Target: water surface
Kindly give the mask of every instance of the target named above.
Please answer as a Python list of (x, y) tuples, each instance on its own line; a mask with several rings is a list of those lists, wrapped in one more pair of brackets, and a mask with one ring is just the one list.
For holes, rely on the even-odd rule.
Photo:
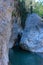
[(9, 56), (9, 60), (10, 58), (11, 65), (43, 65), (43, 57), (37, 54), (25, 51), (22, 50), (17, 47), (13, 49), (10, 49)]

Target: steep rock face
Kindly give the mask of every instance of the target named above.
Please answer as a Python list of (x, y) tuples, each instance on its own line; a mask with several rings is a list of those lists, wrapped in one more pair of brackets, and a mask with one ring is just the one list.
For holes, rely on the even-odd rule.
[(11, 48), (17, 44), (19, 43), (17, 43), (18, 35), (22, 33), (22, 29), (20, 25), (21, 24), (17, 22), (19, 21), (20, 22), (20, 20), (19, 20), (15, 17), (14, 16), (13, 26), (12, 24), (13, 27), (12, 28), (10, 40), (8, 46), (10, 48)]
[(11, 27), (12, 29), (11, 25), (12, 27), (11, 22), (11, 17), (14, 5), (14, 0), (0, 0), (0, 65), (8, 65), (8, 60), (9, 62), (8, 57), (8, 45), (11, 33)]
[[(19, 13), (19, 4), (18, 4), (19, 3), (18, 0), (14, 0), (14, 11), (13, 12), (12, 22), (14, 23), (12, 25), (13, 27), (12, 27), (12, 31), (11, 31), (12, 33), (11, 33), (10, 41), (9, 41), (9, 45), (8, 46), (9, 48), (11, 48), (16, 45), (16, 44), (15, 42), (17, 42), (18, 34), (21, 34), (22, 33), (22, 27), (21, 27), (21, 18), (20, 18), (20, 13)], [(19, 44), (17, 43), (17, 44)]]
[(43, 52), (43, 22), (41, 22), (41, 18), (36, 14), (32, 13), (34, 14), (30, 15), (30, 17), (28, 16), (25, 24), (25, 28), (20, 42), (20, 45), (23, 49), (32, 51), (33, 52)]

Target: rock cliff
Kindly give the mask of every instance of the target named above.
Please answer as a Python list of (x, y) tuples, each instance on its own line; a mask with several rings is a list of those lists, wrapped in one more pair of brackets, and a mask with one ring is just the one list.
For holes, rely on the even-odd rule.
[(11, 20), (12, 13), (14, 6), (14, 0), (0, 0), (0, 65), (8, 65), (8, 60), (9, 62), (8, 57), (8, 45), (11, 33), (11, 27), (12, 29)]

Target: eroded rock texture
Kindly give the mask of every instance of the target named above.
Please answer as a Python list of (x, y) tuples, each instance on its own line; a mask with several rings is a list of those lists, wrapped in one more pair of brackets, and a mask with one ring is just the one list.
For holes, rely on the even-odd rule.
[(0, 0), (0, 65), (8, 65), (8, 60), (9, 62), (8, 57), (8, 46), (9, 40), (11, 33), (11, 26), (12, 28), (11, 21), (11, 17), (14, 5), (14, 0)]
[[(18, 0), (14, 0), (14, 10), (12, 16), (13, 14), (12, 20), (13, 24), (12, 22), (12, 31), (10, 32), (12, 32), (9, 43), (8, 47), (11, 48), (16, 45), (17, 40), (18, 36), (18, 34), (21, 34), (22, 33), (21, 20), (19, 10), (19, 6), (18, 2), (19, 4)], [(17, 42), (17, 44), (18, 44), (18, 43)]]
[(34, 14), (30, 15), (30, 17), (28, 16), (25, 24), (25, 28), (21, 39), (20, 45), (23, 49), (32, 51), (33, 52), (43, 52), (43, 22), (41, 22), (41, 17), (40, 17), (36, 14), (32, 13)]

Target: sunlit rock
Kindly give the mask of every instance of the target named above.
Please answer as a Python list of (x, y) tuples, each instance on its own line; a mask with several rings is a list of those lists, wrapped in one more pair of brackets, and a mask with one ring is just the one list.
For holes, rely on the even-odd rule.
[(22, 36), (20, 43), (20, 45), (23, 49), (32, 51), (33, 52), (43, 52), (43, 22), (41, 22), (41, 17), (40, 17), (36, 14), (32, 13), (34, 14), (30, 15), (30, 17), (28, 16), (25, 24), (25, 28), (23, 33)]
[(0, 65), (8, 65), (9, 60), (8, 55), (8, 50), (9, 52), (8, 45), (11, 34), (11, 27), (12, 29), (11, 20), (12, 12), (14, 8), (13, 9), (14, 5), (14, 0), (0, 0)]

